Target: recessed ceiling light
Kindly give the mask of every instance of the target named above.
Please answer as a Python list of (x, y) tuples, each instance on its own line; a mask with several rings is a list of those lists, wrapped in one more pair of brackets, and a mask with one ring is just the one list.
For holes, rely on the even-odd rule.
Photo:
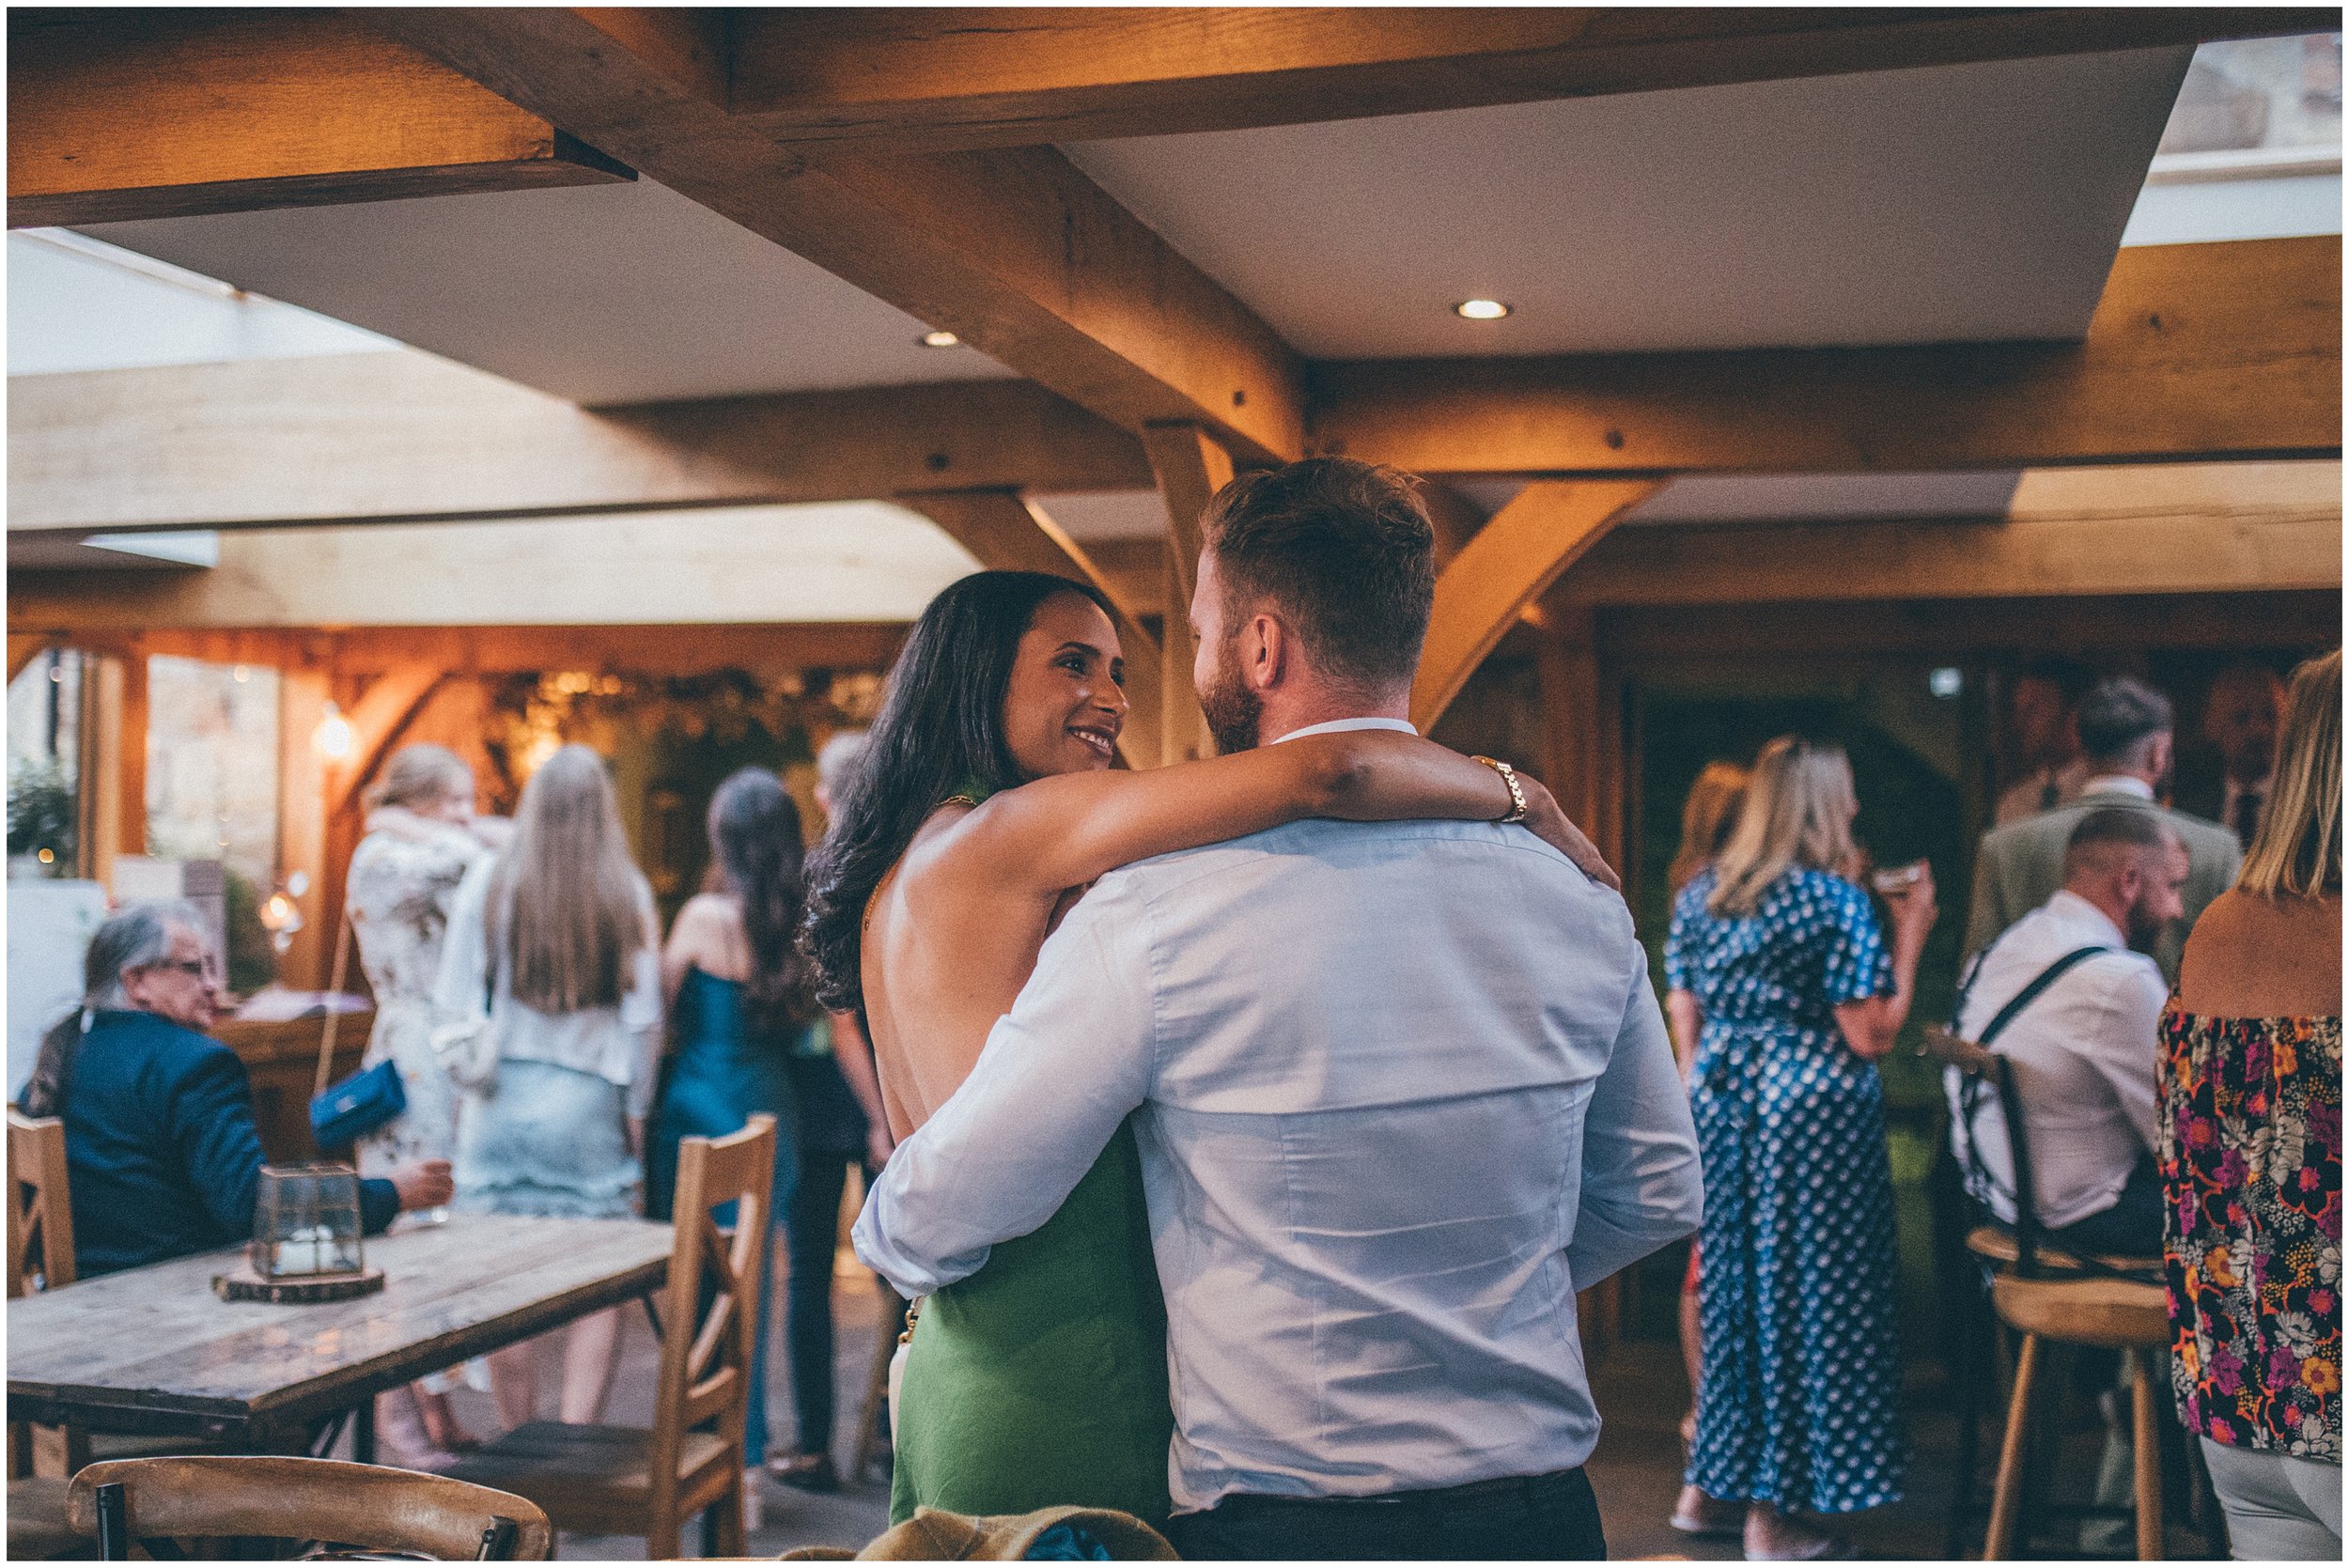
[(1501, 318), (1511, 314), (1512, 306), (1495, 300), (1476, 298), (1459, 302), (1452, 307), (1456, 315), (1470, 320), (1490, 320)]
[(936, 349), (947, 349), (959, 346), (961, 339), (952, 331), (931, 330), (923, 334), (919, 341), (925, 347)]

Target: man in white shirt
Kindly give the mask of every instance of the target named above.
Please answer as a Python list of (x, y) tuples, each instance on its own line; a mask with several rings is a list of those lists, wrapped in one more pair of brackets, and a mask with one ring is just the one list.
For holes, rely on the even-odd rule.
[[(2082, 816), (2065, 845), (2063, 887), (1990, 944), (1962, 993), (1958, 1032), (1975, 1041), (2026, 987), (2067, 955), (2088, 947), (2106, 950), (2065, 970), (1985, 1045), (2010, 1062), (2023, 1110), (2038, 1217), (2057, 1244), (2099, 1254), (2157, 1256), (2161, 1244), (2160, 1188), (2155, 1166), (2157, 1027), (2168, 991), (2155, 960), (2128, 945), (2145, 941), (2179, 914), (2189, 862), (2177, 835), (2150, 810), (2108, 806)], [(1975, 1196), (2009, 1225), (2016, 1219), (2015, 1172), (2006, 1124), (1996, 1095), (1983, 1085), (1968, 1113), (1962, 1079), (1949, 1073), (1953, 1142)]]
[[(1692, 1124), (1626, 905), (1522, 829), (1488, 824), (1320, 820), (1128, 866), (1099, 879), (1044, 946), (1034, 974), (960, 1091), (894, 1156), (857, 1225), (859, 1254), (910, 1296), (972, 1275), (996, 1242), (1034, 1230), (1057, 1206), (1134, 1110), (1157, 1261), (1167, 1301), (1176, 1429), (1170, 1460), (1174, 1541), (1188, 1558), (1598, 1558), (1605, 1545), (1583, 1466), (1599, 1428), (1580, 1358), (1574, 1294), (1695, 1228), (1702, 1202)], [(1202, 706), (1225, 750), (1339, 727), (1409, 728), (1405, 717), (1433, 596), (1432, 531), (1408, 478), (1347, 459), (1319, 459), (1235, 480), (1210, 505), (1194, 602)]]

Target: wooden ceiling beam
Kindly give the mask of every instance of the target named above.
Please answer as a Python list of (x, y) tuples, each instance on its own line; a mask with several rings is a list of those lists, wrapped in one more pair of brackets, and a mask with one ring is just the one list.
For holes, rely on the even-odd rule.
[(1438, 8), (752, 8), (732, 14), (729, 108), (786, 144), (908, 153), (1239, 129), (1608, 94), (2195, 43), (2216, 39), (2337, 30), (2339, 13), (2315, 8), (1952, 9)]
[(1259, 318), (1049, 147), (922, 157), (848, 157), (817, 163), (726, 111), (724, 14), (641, 8), (514, 8), (387, 9), (368, 14), (390, 33), (763, 238), (778, 243), (1131, 432), (1158, 421), (1198, 421), (1253, 458), (1291, 459), (1302, 449), (1302, 362)]
[(480, 520), (684, 507), (883, 498), (902, 489), (955, 484), (1026, 486), (1050, 492), (1148, 489), (1152, 472), (1136, 438), (1029, 382), (996, 380), (724, 398), (593, 411), (420, 352), (383, 352), (285, 360), (261, 360), (16, 378), (9, 388), (9, 532), (314, 526), (322, 523)]
[(327, 669), (353, 675), (386, 675), (423, 664), (458, 676), (573, 670), (690, 676), (729, 668), (779, 673), (808, 669), (881, 670), (893, 662), (909, 629), (903, 624), (867, 623), (582, 627), (443, 626), (325, 629), (142, 629), (133, 625), (72, 626), (70, 605), (53, 604), (59, 624), (43, 637), (45, 644), (136, 657), (160, 654), (220, 663)]
[(1836, 521), (1802, 524), (1640, 525), (1617, 529), (1559, 582), (1560, 599), (1596, 605), (1750, 604), (1776, 601), (1974, 598), (2340, 589), (2341, 582), (2342, 515), (2338, 502), (2328, 507), (2271, 511), (2198, 509), (2112, 515), (1970, 520)]
[(443, 66), (381, 35), (357, 15), (333, 10), (132, 8), (11, 10), (8, 19), (8, 226), (62, 225), (631, 180), (632, 171)]
[(2341, 240), (2325, 237), (2122, 249), (2083, 342), (1329, 364), (1316, 366), (1312, 446), (1426, 473), (1534, 473), (1622, 475), (1709, 472), (1895, 472), (2340, 455), (2341, 420)]
[(1152, 426), (1143, 435), (1168, 516), (1161, 602), (1161, 680), (1163, 755), (1170, 761), (1213, 756), (1216, 749), (1200, 704), (1193, 677), (1197, 643), (1190, 630), (1190, 609), (1195, 590), (1198, 561), (1204, 543), (1201, 522), (1209, 502), (1236, 476), (1232, 457), (1222, 444), (1201, 427), (1187, 424)]

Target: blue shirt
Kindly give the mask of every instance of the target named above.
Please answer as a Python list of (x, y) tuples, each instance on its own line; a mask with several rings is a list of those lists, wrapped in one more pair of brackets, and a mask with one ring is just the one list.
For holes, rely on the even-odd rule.
[[(264, 1154), (254, 1125), (251, 1089), (245, 1066), (227, 1047), (156, 1015), (138, 1011), (101, 1011), (74, 1050), (61, 1115), (65, 1125), (77, 1273), (86, 1278), (230, 1245), (250, 1238)], [(386, 1179), (361, 1181), (362, 1218), (368, 1233), (383, 1230), (397, 1211), (397, 1194)]]
[(1177, 1511), (1206, 1509), (1226, 1495), (1373, 1496), (1571, 1468), (1588, 1458), (1599, 1427), (1582, 1367), (1574, 1294), (1696, 1227), (1702, 1193), (1689, 1113), (1626, 907), (1524, 830), (1467, 822), (1359, 823), (1315, 820), (1119, 869), (1098, 881), (1043, 946), (1034, 973), (960, 1090), (890, 1160), (855, 1229), (860, 1255), (912, 1296), (975, 1273), (994, 1242), (1032, 1232), (1054, 1212), (1134, 1110), (1159, 1273), (1167, 1296), (1175, 1431), (1170, 1476)]

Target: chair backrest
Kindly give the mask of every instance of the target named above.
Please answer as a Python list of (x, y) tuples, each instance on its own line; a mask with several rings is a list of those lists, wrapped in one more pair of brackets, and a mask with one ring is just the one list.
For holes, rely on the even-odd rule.
[[(2038, 1271), (2037, 1249), (2043, 1228), (2036, 1210), (2036, 1190), (2026, 1120), (2010, 1060), (1950, 1031), (1929, 1027), (1921, 1032), (1921, 1054), (1957, 1071), (1969, 1082), (1960, 1096), (1961, 1106), (1971, 1106), (1974, 1096), (1985, 1091), (1997, 1095), (2009, 1143), (2016, 1219), (2013, 1227), (2017, 1251), (2015, 1272), (2028, 1279)], [(1992, 1180), (1982, 1161), (1978, 1134), (1968, 1114), (1965, 1156), (1970, 1188), (1988, 1191)]]
[(64, 1123), (57, 1118), (31, 1118), (11, 1104), (8, 1109), (8, 1296), (11, 1298), (71, 1282), (77, 1278)]
[[(651, 1483), (657, 1492), (678, 1484), (684, 1436), (706, 1426), (739, 1452), (743, 1435), (755, 1330), (763, 1306), (776, 1137), (774, 1117), (761, 1112), (738, 1133), (715, 1140), (694, 1137), (681, 1140), (673, 1211), (676, 1240), (666, 1290), (665, 1322), (650, 1457)], [(713, 1211), (732, 1207), (730, 1234)]]
[(86, 1539), (101, 1538), (101, 1487), (122, 1486), (128, 1542), (101, 1544), (122, 1547), (130, 1542), (213, 1543), (241, 1537), (319, 1543), (451, 1560), (474, 1560), (481, 1551), (484, 1534), (505, 1519), (515, 1527), (504, 1555), (512, 1560), (547, 1559), (552, 1536), (545, 1512), (524, 1498), (446, 1477), (324, 1459), (266, 1456), (199, 1455), (98, 1462), (74, 1476), (68, 1498), (69, 1523)]

